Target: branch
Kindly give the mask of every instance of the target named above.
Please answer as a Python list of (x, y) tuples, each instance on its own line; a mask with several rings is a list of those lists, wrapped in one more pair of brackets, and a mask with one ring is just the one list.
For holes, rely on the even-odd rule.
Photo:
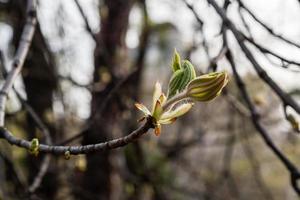
[[(47, 127), (35, 111), (27, 102), (17, 90), (13, 87), (14, 92), (16, 93), (17, 97), (21, 102), (25, 109), (29, 114), (30, 115), (37, 126), (43, 134), (45, 138), (45, 143), (48, 144), (52, 144), (52, 140), (50, 134), (50, 132)], [(50, 159), (51, 159), (49, 155), (46, 155), (43, 159), (41, 163), (41, 165), (39, 171), (35, 177), (28, 190), (30, 193), (34, 193), (41, 183), (43, 178), (45, 175), (48, 169), (50, 163)], [(2, 64), (3, 70), (2, 68), (2, 73), (5, 78), (7, 75), (4, 58), (0, 59), (0, 64)], [(0, 56), (2, 55), (2, 51), (0, 51)]]
[(96, 121), (94, 120), (98, 119), (95, 115), (102, 116), (103, 112), (107, 105), (118, 93), (118, 92), (121, 88), (125, 84), (134, 76), (139, 72), (139, 68), (136, 68), (125, 77), (120, 80), (109, 92), (101, 103), (101, 104), (98, 109), (96, 114), (92, 113), (92, 117), (90, 119), (86, 124), (84, 128), (79, 132), (69, 138), (66, 139), (58, 143), (60, 145), (64, 145), (68, 144), (73, 141), (82, 137), (90, 127)]
[(33, 181), (29, 187), (29, 190), (28, 188), (29, 193), (33, 194), (40, 186), (43, 179), (49, 167), (51, 159), (50, 155), (45, 155), (45, 156), (42, 161), (41, 163), (42, 163), (40, 167), (39, 171), (35, 177)]
[(277, 38), (285, 42), (298, 48), (300, 48), (300, 45), (274, 32), (273, 29), (266, 25), (267, 24), (263, 22), (255, 16), (255, 14), (247, 8), (241, 0), (238, 0), (239, 7), (243, 8), (253, 19), (265, 29), (272, 35)]
[(22, 68), (26, 58), (35, 30), (37, 20), (36, 19), (36, 1), (34, 0), (28, 0), (27, 3), (27, 16), (26, 23), (24, 27), (16, 54), (12, 63), (12, 68), (8, 75), (0, 92), (0, 126), (4, 126), (5, 114), (5, 106), (8, 94), (8, 93), (12, 87), (15, 80), (17, 76), (20, 72)]
[(78, 1), (79, 0), (74, 0), (75, 3), (84, 21), (85, 25), (85, 27), (87, 31), (91, 36), (93, 39), (95, 43), (97, 43), (97, 39), (95, 34), (93, 32), (88, 22), (87, 16), (85, 14), (81, 6)]
[(209, 46), (206, 39), (203, 28), (204, 23), (202, 19), (201, 19), (199, 15), (197, 15), (193, 5), (191, 5), (191, 4), (186, 1), (188, 0), (184, 0), (185, 5), (192, 11), (199, 25), (199, 29), (201, 34), (203, 38), (202, 43), (204, 50), (205, 53), (208, 59), (208, 60), (212, 60), (211, 59), (209, 51)]
[(225, 24), (226, 27), (232, 32), (243, 52), (250, 62), (251, 62), (259, 77), (267, 83), (281, 99), (283, 103), (288, 105), (292, 107), (299, 115), (300, 113), (300, 107), (296, 101), (289, 95), (279, 87), (279, 85), (275, 82), (273, 80), (266, 72), (258, 63), (244, 42), (246, 38), (235, 26), (226, 15), (223, 9), (219, 7), (217, 3), (213, 0), (207, 0), (209, 4), (211, 4), (222, 19)]
[(27, 102), (15, 88), (13, 88), (18, 98), (21, 102), (25, 109), (29, 114), (32, 118), (35, 123), (40, 131), (42, 132), (45, 138), (45, 142), (48, 144), (52, 144), (52, 140), (50, 134), (50, 132), (46, 125), (38, 115), (35, 111)]
[[(30, 141), (14, 137), (10, 132), (3, 127), (4, 123), (5, 115), (5, 105), (7, 97), (8, 91), (12, 88), (14, 81), (21, 70), (27, 54), (34, 32), (36, 23), (35, 10), (35, 0), (28, 0), (28, 18), (22, 34), (21, 41), (14, 59), (13, 66), (12, 70), (9, 73), (0, 94), (0, 138), (6, 139), (10, 144), (25, 148), (26, 149), (30, 149), (31, 143)], [(144, 134), (151, 128), (153, 128), (153, 122), (151, 117), (148, 117), (146, 123), (142, 126), (137, 129), (127, 136), (109, 141), (101, 143), (82, 146), (57, 146), (49, 144), (43, 144), (39, 145), (39, 152), (58, 154), (63, 154), (68, 151), (72, 154), (81, 154), (106, 150), (117, 148), (128, 144), (132, 142), (136, 139)], [(108, 100), (116, 93), (112, 91), (112, 93), (105, 103), (103, 103), (103, 108)], [(121, 82), (126, 82), (129, 76)], [(116, 90), (122, 85), (120, 83)]]
[[(47, 127), (43, 122), (41, 119), (31, 106), (27, 103), (25, 99), (23, 99), (21, 95), (15, 89), (17, 96), (20, 100), (27, 111), (31, 116), (43, 134), (45, 138), (45, 143), (48, 144), (52, 144), (52, 140), (51, 137), (50, 132)], [(28, 191), (31, 193), (34, 193), (39, 187), (49, 167), (51, 158), (50, 155), (46, 155), (43, 159), (41, 163), (40, 168), (38, 172), (33, 181), (29, 187)]]
[(300, 196), (300, 189), (297, 185), (297, 180), (300, 179), (300, 174), (298, 170), (294, 164), (283, 154), (273, 142), (271, 138), (269, 136), (266, 129), (260, 124), (259, 119), (260, 116), (258, 114), (255, 107), (251, 101), (249, 96), (245, 87), (245, 85), (237, 71), (233, 58), (230, 51), (226, 52), (226, 57), (230, 63), (232, 68), (236, 83), (240, 92), (242, 96), (246, 102), (247, 106), (251, 112), (251, 116), (252, 122), (266, 144), (281, 161), (289, 172), (290, 172), (291, 183), (296, 193)]
[(245, 18), (242, 12), (242, 8), (239, 4), (238, 11), (238, 13), (242, 22), (242, 23), (247, 31), (249, 35), (250, 38), (253, 39), (253, 37), (250, 27)]
[[(263, 139), (266, 144), (278, 158), (283, 164), (289, 172), (290, 176), (291, 184), (298, 196), (300, 196), (300, 189), (296, 182), (300, 179), (300, 173), (296, 166), (283, 154), (273, 142), (269, 136), (267, 130), (261, 125), (259, 120), (260, 118), (248, 94), (244, 83), (237, 71), (235, 63), (229, 48), (225, 55), (230, 64), (232, 68), (236, 83), (241, 94), (245, 101), (247, 106), (250, 111), (252, 123), (253, 123), (256, 129)], [(237, 40), (240, 46), (247, 57), (253, 65), (259, 76), (269, 84), (282, 99), (284, 103), (292, 101), (293, 105), (292, 107), (299, 113), (299, 107), (289, 95), (284, 92), (273, 81), (266, 73), (256, 61), (244, 43), (244, 38), (243, 34), (238, 31), (235, 27), (233, 23), (228, 19), (225, 13), (224, 9), (220, 8), (214, 0), (207, 0), (209, 4), (213, 6), (223, 21), (222, 29), (223, 37), (223, 42), (228, 48), (226, 32), (229, 28)]]
[(273, 56), (279, 59), (284, 62), (286, 62), (286, 63), (295, 65), (300, 66), (300, 62), (295, 61), (287, 59), (282, 56), (281, 56), (270, 50), (265, 48), (265, 47), (262, 46), (257, 43), (252, 39), (248, 37), (244, 36), (243, 36), (245, 40), (246, 40), (253, 45), (260, 51), (263, 53), (265, 53)]
[[(299, 62), (287, 59), (272, 51), (268, 49), (263, 47), (254, 41), (254, 37), (252, 35), (251, 30), (249, 25), (246, 21), (243, 14), (242, 13), (242, 9), (245, 9), (245, 6), (241, 3), (239, 3), (238, 12), (242, 22), (244, 26), (249, 34), (249, 37), (245, 36), (245, 38), (257, 48), (272, 65), (284, 68), (285, 69), (295, 72), (299, 72), (299, 71), (291, 69), (289, 67), (290, 64), (300, 66), (299, 64), (300, 64)], [(280, 60), (282, 64), (278, 64), (272, 61), (268, 56), (269, 55), (270, 55)], [(271, 28), (267, 27), (265, 28), (270, 31), (271, 29), (271, 33), (274, 33)], [(280, 40), (281, 38), (280, 36), (275, 34), (275, 36), (279, 37)], [(252, 12), (253, 18), (256, 17)], [(264, 25), (266, 25), (262, 22), (258, 22), (261, 23)], [(289, 43), (290, 43), (290, 41), (286, 42)], [(241, 2), (240, 0), (238, 1)]]
[(262, 176), (260, 167), (259, 162), (255, 155), (255, 152), (253, 152), (253, 148), (252, 148), (250, 143), (249, 138), (247, 131), (245, 131), (246, 127), (244, 123), (242, 124), (241, 139), (245, 140), (243, 141), (245, 142), (241, 142), (242, 147), (245, 154), (246, 155), (252, 169), (252, 173), (254, 181), (255, 181), (258, 188), (261, 192), (265, 199), (272, 200), (274, 199), (271, 192), (265, 183)]
[[(39, 146), (39, 152), (46, 153), (56, 154), (57, 155), (64, 154), (68, 151), (72, 155), (84, 154), (101, 151), (113, 149), (121, 147), (133, 142), (138, 138), (145, 134), (150, 128), (154, 128), (153, 121), (152, 117), (149, 116), (144, 124), (134, 131), (127, 136), (100, 143), (80, 146), (61, 146), (41, 144)], [(12, 145), (15, 145), (29, 150), (31, 146), (31, 142), (27, 140), (17, 138), (12, 135), (8, 130), (3, 127), (0, 127), (0, 138), (3, 138)]]
[[(7, 156), (4, 153), (0, 152), (0, 160), (2, 159), (4, 162), (4, 166), (1, 165), (1, 170), (7, 170), (6, 174), (8, 174), (11, 180), (14, 184), (15, 188), (15, 192), (17, 193), (22, 191), (23, 193), (25, 186), (26, 188), (26, 184), (25, 180), (23, 180), (22, 176), (20, 176), (19, 172), (15, 166), (12, 160)], [(5, 167), (6, 166), (8, 167)]]

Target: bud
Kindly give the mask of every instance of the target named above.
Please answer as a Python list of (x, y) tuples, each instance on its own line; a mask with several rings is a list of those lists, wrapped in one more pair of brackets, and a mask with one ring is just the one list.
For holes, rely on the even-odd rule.
[(214, 72), (204, 75), (200, 76), (196, 78), (189, 83), (187, 87), (187, 96), (197, 101), (208, 101), (212, 100), (219, 95), (228, 82), (228, 74), (225, 72)]
[(71, 155), (70, 151), (66, 151), (64, 154), (66, 160), (69, 160), (71, 156)]
[(178, 93), (184, 90), (188, 84), (191, 80), (195, 79), (196, 75), (194, 68), (194, 67), (189, 61), (185, 60), (183, 64), (182, 69), (176, 71), (171, 78), (169, 84), (168, 95), (168, 99), (169, 99)]
[(37, 138), (33, 138), (35, 139), (32, 139), (29, 151), (29, 153), (34, 155), (37, 156), (39, 152), (39, 140)]
[(173, 72), (177, 72), (176, 71), (181, 69), (181, 60), (180, 56), (176, 50), (177, 49), (174, 49), (174, 53), (172, 63), (172, 68)]

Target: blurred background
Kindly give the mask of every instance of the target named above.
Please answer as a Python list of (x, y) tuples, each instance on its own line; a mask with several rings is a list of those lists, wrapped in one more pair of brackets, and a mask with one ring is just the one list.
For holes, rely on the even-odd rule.
[[(32, 156), (25, 150), (0, 141), (0, 199), (131, 199), (135, 200), (160, 199), (246, 199), (298, 199), (297, 195), (290, 182), (290, 173), (264, 142), (252, 123), (250, 112), (235, 83), (230, 64), (224, 54), (222, 31), (223, 21), (207, 1), (155, 0), (39, 0), (37, 8), (37, 28), (23, 69), (14, 86), (14, 90), (10, 92), (6, 110), (6, 126), (15, 136), (30, 140), (36, 136), (44, 144), (45, 138), (44, 132), (50, 133), (53, 144), (76, 145), (97, 143), (127, 135), (140, 125), (137, 121), (142, 115), (134, 106), (134, 102), (141, 102), (150, 108), (155, 81), (161, 81), (165, 93), (172, 73), (171, 66), (172, 57), (175, 47), (183, 59), (188, 59), (195, 65), (198, 75), (212, 71), (229, 71), (230, 81), (223, 95), (208, 103), (196, 103), (192, 111), (172, 124), (162, 127), (162, 134), (157, 138), (151, 131), (135, 142), (122, 148), (93, 154), (74, 156), (67, 160), (62, 156), (47, 155)], [(300, 84), (300, 3), (296, 0), (277, 0), (227, 1), (215, 0), (220, 7), (228, 3), (227, 15), (239, 30), (258, 44), (274, 53), (273, 55), (250, 44), (247, 45), (257, 61), (275, 82), (299, 104)], [(228, 46), (234, 57), (234, 61), (260, 117), (261, 124), (268, 132), (271, 139), (277, 146), (296, 166), (300, 166), (299, 127), (287, 120), (287, 115), (293, 115), (295, 120), (300, 120), (299, 114), (285, 105), (272, 89), (259, 77), (232, 34), (228, 33)], [(0, 27), (1, 85), (11, 64), (26, 17), (26, 0), (0, 0)], [(34, 184), (43, 165), (47, 167), (38, 184)], [(32, 109), (39, 121), (33, 118)]]

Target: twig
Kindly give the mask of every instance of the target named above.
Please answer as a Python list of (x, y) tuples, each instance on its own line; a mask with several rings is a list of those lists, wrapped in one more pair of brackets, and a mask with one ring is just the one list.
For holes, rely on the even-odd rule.
[(243, 36), (245, 40), (246, 40), (253, 45), (259, 50), (263, 53), (265, 53), (273, 56), (281, 60), (282, 61), (287, 63), (290, 64), (298, 66), (300, 66), (300, 62), (295, 61), (287, 59), (282, 56), (281, 56), (270, 50), (260, 45), (252, 39), (248, 37), (244, 36)]
[(253, 37), (250, 27), (247, 22), (242, 12), (242, 8), (239, 4), (238, 11), (238, 12), (242, 22), (248, 33), (250, 38), (253, 39)]
[(43, 178), (48, 170), (48, 169), (51, 159), (50, 155), (45, 155), (45, 156), (42, 161), (41, 163), (42, 163), (40, 167), (39, 171), (35, 177), (33, 181), (29, 187), (28, 191), (32, 194), (33, 193), (39, 188), (41, 183), (43, 179)]
[(95, 42), (96, 43), (97, 43), (97, 39), (95, 34), (93, 32), (89, 24), (87, 17), (84, 12), (81, 6), (78, 1), (79, 0), (74, 0), (75, 3), (84, 21), (85, 25), (85, 27), (88, 32), (91, 36)]
[(27, 102), (20, 94), (15, 88), (13, 88), (18, 98), (21, 102), (25, 109), (29, 114), (40, 130), (43, 134), (45, 138), (45, 142), (48, 144), (52, 144), (52, 140), (50, 134), (50, 132), (47, 127), (35, 111)]
[(226, 15), (223, 9), (219, 7), (217, 3), (213, 0), (207, 0), (209, 4), (211, 4), (222, 19), (228, 29), (231, 30), (243, 52), (250, 62), (251, 62), (259, 77), (267, 83), (281, 99), (283, 103), (288, 105), (292, 107), (296, 112), (300, 114), (300, 107), (296, 101), (289, 95), (279, 87), (279, 85), (275, 82), (273, 80), (266, 72), (258, 63), (244, 42), (246, 38), (240, 31), (238, 31), (234, 24), (231, 21)]
[(244, 106), (245, 105), (241, 103), (236, 97), (229, 93), (222, 93), (225, 97), (228, 102), (232, 107), (233, 108), (240, 114), (245, 117), (251, 117), (250, 114), (249, 110)]
[(273, 31), (273, 29), (266, 25), (267, 24), (261, 21), (261, 20), (257, 18), (255, 14), (251, 11), (250, 11), (248, 7), (246, 7), (244, 3), (240, 0), (237, 0), (237, 1), (239, 5), (239, 7), (243, 8), (252, 18), (266, 30), (272, 35), (277, 38), (278, 38), (283, 41), (298, 48), (300, 48), (300, 45), (286, 38), (281, 35), (278, 34)]
[(120, 88), (126, 83), (137, 73), (139, 69), (137, 68), (136, 68), (129, 74), (118, 82), (101, 103), (98, 110), (97, 109), (97, 113), (93, 114), (91, 118), (84, 127), (81, 131), (74, 135), (69, 138), (66, 139), (61, 142), (58, 143), (58, 145), (64, 145), (68, 144), (73, 141), (82, 137), (85, 133), (90, 127), (93, 122), (94, 124), (95, 119), (96, 119), (95, 115), (101, 116), (104, 110), (111, 99), (117, 95)]
[[(26, 182), (25, 181), (22, 177), (18, 172), (18, 171), (14, 165), (14, 162), (7, 156), (4, 153), (0, 152), (0, 159), (2, 159), (7, 167), (7, 173), (5, 174), (9, 174), (9, 175), (15, 186), (16, 192), (24, 191), (26, 186)], [(6, 169), (4, 168), (6, 167), (1, 167), (1, 171), (3, 168)]]
[[(272, 51), (268, 49), (263, 47), (254, 41), (254, 37), (252, 35), (250, 27), (246, 21), (242, 13), (242, 9), (243, 9), (247, 12), (250, 12), (244, 5), (240, 0), (238, 0), (239, 6), (238, 11), (243, 24), (247, 30), (249, 34), (249, 38), (245, 36), (248, 41), (249, 42), (253, 44), (259, 51), (263, 53), (263, 54), (270, 63), (276, 66), (277, 66), (290, 70), (294, 72), (300, 72), (295, 70), (289, 68), (289, 66), (288, 64), (300, 66), (300, 62), (295, 61), (287, 59)], [(255, 15), (251, 12), (251, 16), (260, 24), (270, 33), (274, 36), (282, 40), (299, 48), (300, 48), (300, 47), (298, 44), (294, 43), (283, 37), (279, 35), (274, 33), (272, 29), (267, 26), (262, 22), (257, 19)], [(284, 64), (279, 65), (271, 60), (270, 59), (267, 55), (271, 55), (271, 56), (275, 57), (280, 60)]]
[[(101, 151), (113, 149), (124, 146), (135, 141), (138, 138), (145, 134), (150, 128), (154, 128), (153, 123), (152, 117), (148, 117), (147, 120), (144, 125), (140, 126), (139, 128), (132, 132), (128, 135), (127, 136), (100, 143), (78, 146), (61, 146), (41, 144), (39, 146), (39, 152), (45, 153), (49, 153), (58, 155), (60, 154), (64, 154), (68, 151), (69, 153), (73, 155), (84, 154)], [(0, 127), (0, 138), (3, 138), (9, 142), (10, 144), (18, 146), (29, 150), (31, 146), (31, 142), (27, 140), (21, 139), (15, 137), (6, 129), (2, 127)]]
[[(145, 1), (141, 1), (144, 14), (144, 26), (141, 34), (139, 51), (136, 62), (134, 65), (135, 67), (127, 76), (123, 78), (118, 82), (116, 84), (109, 92), (101, 103), (98, 110), (97, 109), (97, 113), (93, 114), (92, 116), (83, 129), (78, 133), (68, 138), (63, 141), (58, 143), (60, 145), (64, 145), (68, 144), (73, 141), (82, 137), (86, 132), (97, 117), (95, 115), (102, 116), (103, 112), (107, 105), (112, 99), (114, 97), (118, 94), (118, 92), (121, 88), (123, 86), (129, 81), (137, 76), (141, 71), (144, 65), (143, 63), (146, 52), (147, 47), (149, 38), (149, 34), (151, 30), (150, 28), (148, 12), (147, 11)], [(93, 87), (91, 87), (91, 91), (93, 91)]]
[[(264, 182), (260, 169), (259, 161), (257, 159), (254, 152), (253, 152), (249, 139), (249, 132), (248, 134), (245, 130), (246, 128), (244, 123), (242, 123), (241, 139), (244, 139), (244, 142), (241, 142), (243, 150), (248, 159), (252, 169), (253, 178), (255, 181), (259, 190), (260, 190), (265, 199), (272, 200), (274, 199), (271, 192)], [(244, 116), (243, 119), (245, 119)]]
[[(50, 132), (47, 127), (43, 122), (38, 115), (34, 110), (27, 102), (17, 90), (13, 87), (14, 92), (16, 93), (17, 97), (21, 102), (24, 107), (37, 125), (40, 130), (43, 134), (45, 138), (45, 143), (48, 144), (52, 144), (52, 141), (51, 137)], [(43, 178), (47, 171), (50, 163), (50, 159), (51, 159), (50, 155), (45, 155), (41, 163), (39, 171), (35, 177), (28, 190), (30, 193), (34, 193), (41, 183)], [(7, 75), (5, 63), (5, 59), (1, 58), (0, 63), (3, 66), (2, 73), (5, 78)], [(2, 51), (0, 51), (1, 56), (2, 55)]]
[(300, 189), (297, 185), (297, 180), (300, 179), (300, 174), (298, 170), (294, 164), (276, 147), (272, 140), (269, 136), (266, 129), (260, 124), (259, 120), (259, 116), (257, 112), (255, 107), (251, 101), (246, 89), (244, 83), (241, 78), (236, 69), (235, 62), (234, 64), (233, 58), (230, 51), (226, 52), (226, 57), (230, 63), (234, 74), (235, 80), (240, 92), (246, 103), (251, 113), (251, 116), (252, 122), (266, 144), (279, 159), (290, 173), (291, 183), (296, 193), (300, 196)]
[[(45, 143), (51, 145), (52, 143), (52, 141), (50, 133), (48, 129), (34, 110), (21, 96), (15, 89), (15, 91), (18, 97), (22, 103), (25, 108), (29, 113), (39, 128), (44, 135), (45, 139)], [(33, 194), (40, 185), (48, 169), (50, 162), (51, 158), (50, 155), (45, 155), (41, 163), (40, 168), (38, 172), (33, 181), (29, 187), (28, 191)]]
[(199, 25), (199, 29), (201, 34), (203, 38), (202, 43), (204, 50), (205, 53), (208, 59), (208, 60), (212, 60), (211, 59), (209, 51), (209, 46), (208, 46), (206, 38), (204, 32), (203, 27), (204, 23), (202, 19), (201, 19), (199, 15), (196, 15), (196, 12), (193, 6), (194, 5), (189, 4), (186, 0), (183, 0), (186, 5), (194, 14), (197, 21)]
[(8, 94), (8, 93), (12, 87), (15, 80), (17, 76), (21, 70), (25, 61), (35, 30), (36, 22), (36, 1), (34, 0), (28, 0), (27, 3), (27, 16), (26, 23), (24, 27), (16, 54), (12, 63), (12, 68), (8, 75), (0, 92), (0, 126), (4, 126), (5, 114), (5, 107)]

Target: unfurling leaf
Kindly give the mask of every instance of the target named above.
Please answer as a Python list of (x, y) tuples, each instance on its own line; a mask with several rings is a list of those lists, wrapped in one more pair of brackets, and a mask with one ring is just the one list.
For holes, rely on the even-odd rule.
[(144, 113), (145, 116), (151, 115), (150, 111), (147, 109), (147, 107), (142, 104), (138, 103), (135, 103), (135, 106)]
[(193, 104), (192, 100), (201, 101), (208, 101), (213, 99), (220, 94), (222, 90), (226, 85), (228, 81), (228, 76), (226, 72), (217, 73), (217, 72), (204, 75), (197, 77), (195, 71), (194, 67), (189, 61), (185, 60), (182, 65), (179, 54), (175, 50), (173, 59), (172, 64), (173, 74), (169, 82), (168, 93), (167, 98), (163, 92), (160, 83), (156, 82), (153, 95), (151, 112), (142, 104), (136, 103), (135, 106), (144, 113), (144, 117), (140, 121), (150, 116), (154, 127), (154, 132), (156, 136), (160, 135), (161, 131), (161, 125), (166, 124), (170, 124), (174, 122), (177, 118), (185, 114), (192, 108)]
[[(155, 106), (157, 102), (158, 100), (159, 102), (162, 94), (162, 90), (161, 85), (159, 82), (156, 82), (153, 94), (152, 104), (152, 108), (151, 112), (153, 115), (155, 107)], [(160, 102), (161, 104), (164, 102)]]
[(181, 116), (188, 112), (192, 107), (193, 105), (193, 103), (186, 103), (182, 104), (177, 107), (173, 110), (168, 111), (164, 113), (163, 114), (160, 119), (161, 121), (171, 119), (173, 119)]
[(195, 79), (196, 75), (194, 67), (189, 61), (185, 60), (181, 69), (176, 71), (172, 76), (169, 83), (168, 94), (168, 99), (169, 99), (178, 93), (184, 90), (188, 84), (191, 80)]
[(180, 56), (176, 50), (175, 48), (172, 62), (172, 68), (173, 72), (177, 72), (176, 71), (181, 69), (181, 60)]
[(228, 74), (225, 72), (215, 72), (213, 73), (212, 73), (200, 76), (191, 81), (187, 87), (187, 96), (197, 101), (208, 101), (212, 100), (220, 94), (223, 88), (227, 85), (228, 81)]

